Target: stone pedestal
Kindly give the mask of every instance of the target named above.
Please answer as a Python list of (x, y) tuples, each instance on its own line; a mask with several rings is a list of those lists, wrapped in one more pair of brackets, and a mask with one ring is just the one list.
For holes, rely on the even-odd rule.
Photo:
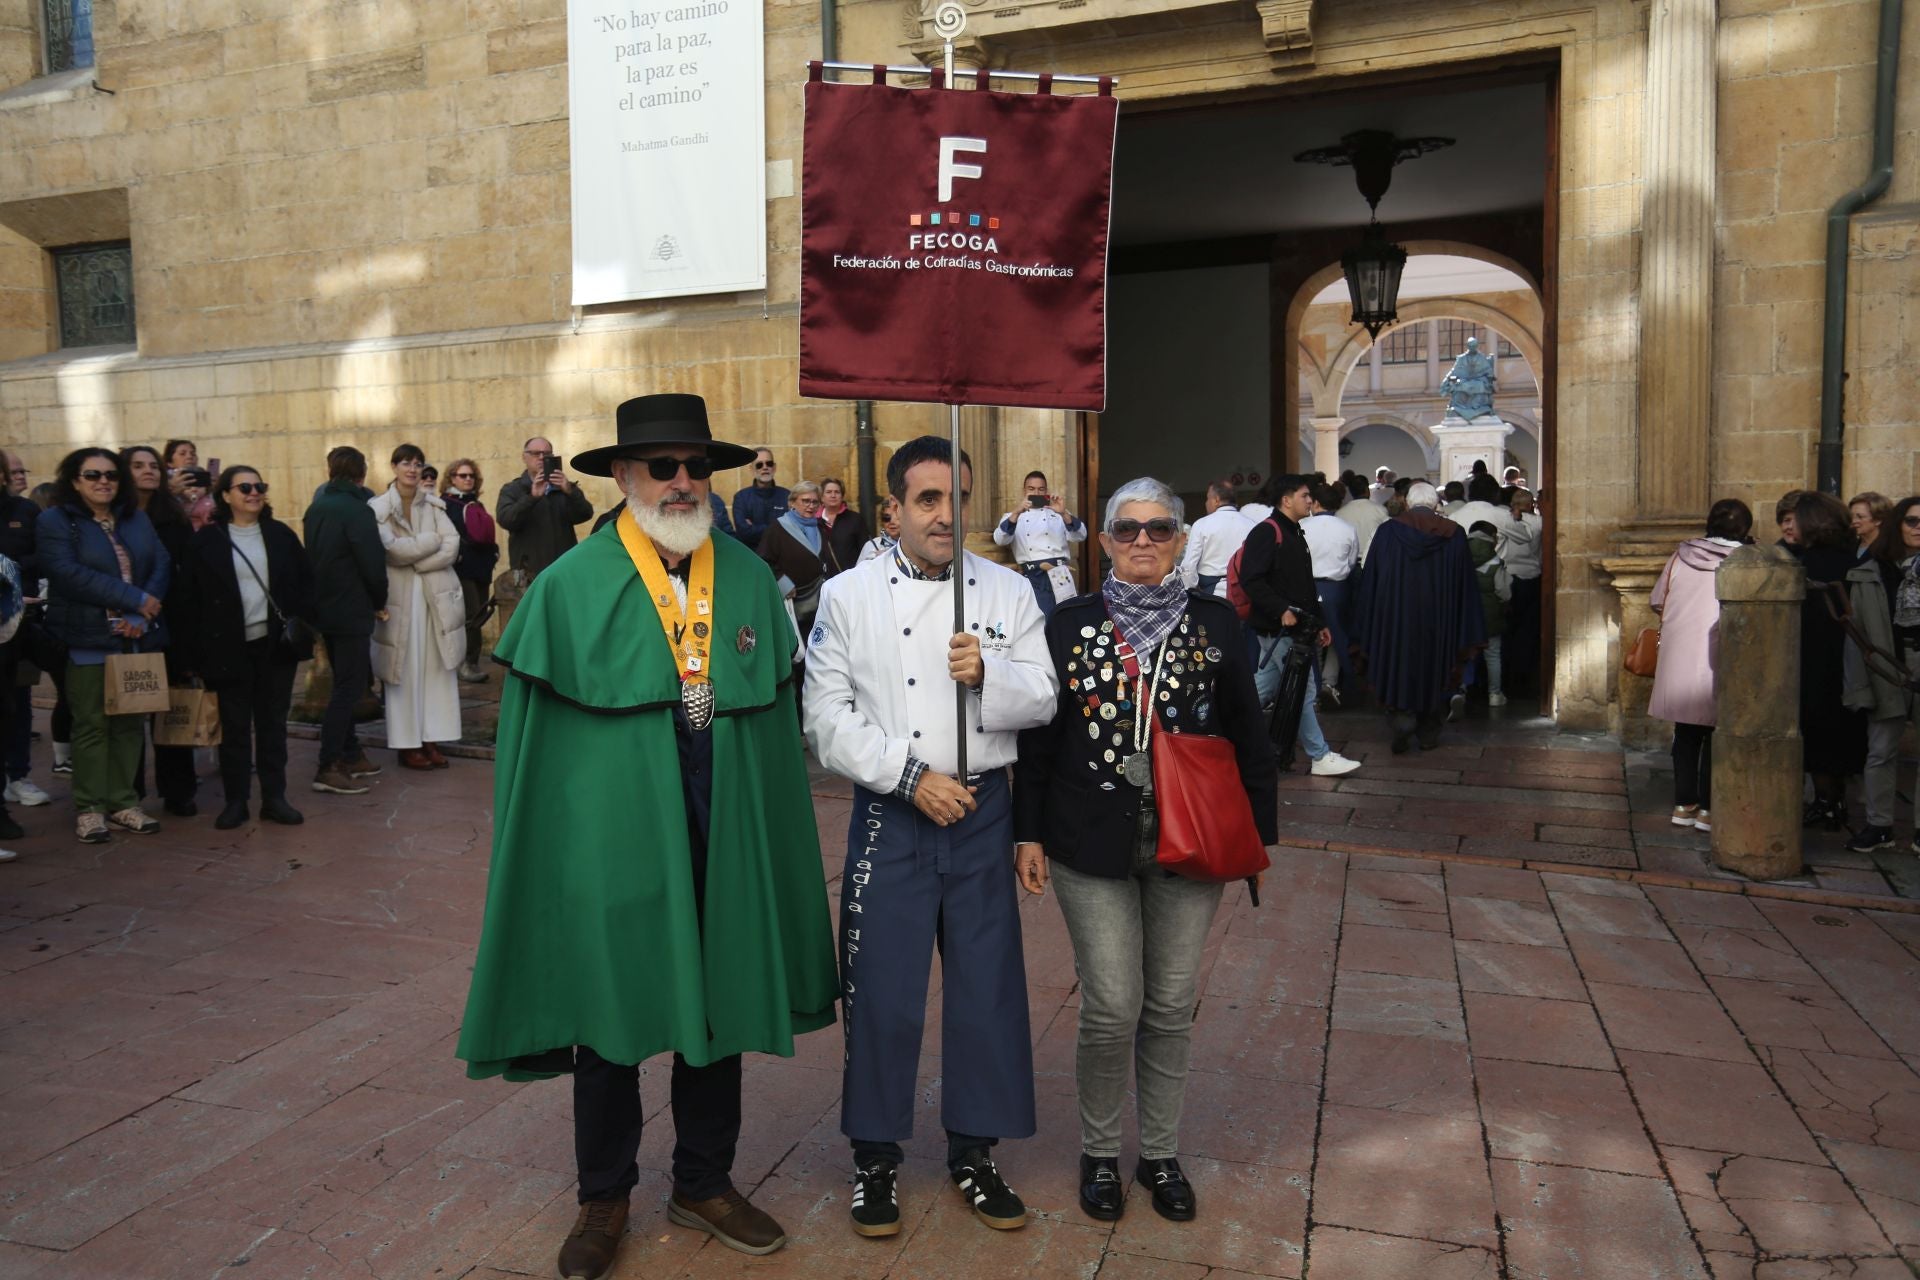
[(1726, 558), (1716, 574), (1716, 593), (1721, 606), (1716, 661), (1716, 728), (1713, 745), (1711, 850), (1717, 866), (1761, 881), (1789, 877), (1802, 872), (1802, 796), (1803, 744), (1798, 731), (1798, 699), (1789, 694), (1799, 683), (1801, 606), (1806, 578), (1799, 563), (1778, 548), (1744, 547)]
[(1439, 486), (1458, 479), (1464, 483), (1470, 475), (1474, 461), (1483, 461), (1488, 471), (1497, 478), (1506, 464), (1505, 440), (1515, 429), (1496, 415), (1485, 415), (1468, 420), (1449, 413), (1432, 431), (1440, 452)]
[(1609, 726), (1629, 748), (1658, 748), (1670, 742), (1670, 726), (1646, 716), (1653, 680), (1635, 675), (1622, 668), (1625, 651), (1645, 627), (1658, 625), (1659, 619), (1650, 608), (1650, 595), (1674, 550), (1685, 540), (1701, 535), (1700, 521), (1638, 522), (1622, 530), (1611, 540), (1610, 553), (1595, 562), (1620, 597), (1620, 623), (1615, 643), (1609, 645), (1609, 661), (1617, 676), (1617, 698), (1610, 709)]

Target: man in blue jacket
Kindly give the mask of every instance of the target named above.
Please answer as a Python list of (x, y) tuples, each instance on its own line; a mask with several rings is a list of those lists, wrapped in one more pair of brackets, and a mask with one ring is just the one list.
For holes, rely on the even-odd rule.
[(789, 491), (775, 483), (775, 463), (771, 449), (761, 445), (756, 451), (752, 466), (753, 480), (751, 486), (738, 490), (733, 498), (734, 535), (749, 547), (757, 548), (762, 536), (788, 509)]

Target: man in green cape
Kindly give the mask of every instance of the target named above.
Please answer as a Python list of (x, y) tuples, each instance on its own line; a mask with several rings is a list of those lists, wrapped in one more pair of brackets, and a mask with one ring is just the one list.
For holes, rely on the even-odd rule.
[(654, 395), (618, 407), (616, 444), (577, 455), (578, 471), (617, 479), (627, 510), (536, 578), (493, 654), (507, 669), (497, 741), (494, 851), (484, 923), (458, 1052), (471, 1075), (531, 1079), (572, 1072), (581, 1212), (559, 1255), (561, 1276), (598, 1278), (611, 1267), (626, 1221), (642, 1128), (637, 1063), (673, 1051), (671, 1098), (676, 1140), (669, 1217), (746, 1253), (768, 1254), (786, 1242), (781, 1226), (736, 1191), (729, 1177), (741, 1121), (741, 1054), (792, 1055), (794, 1036), (832, 1023), (838, 984), (819, 847), (795, 707), (795, 635), (772, 575), (749, 548), (710, 531), (709, 474), (750, 461), (753, 450), (713, 440), (700, 396)]

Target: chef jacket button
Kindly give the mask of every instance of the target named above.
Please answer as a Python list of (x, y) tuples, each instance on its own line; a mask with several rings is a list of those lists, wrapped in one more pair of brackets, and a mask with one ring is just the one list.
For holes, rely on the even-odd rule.
[(913, 731), (913, 737), (917, 739), (921, 736), (920, 731)]
[(976, 621), (975, 623), (971, 624), (971, 628), (976, 631), (979, 630), (979, 625)]
[(910, 687), (911, 686), (915, 685), (916, 682), (914, 678), (910, 677), (906, 680)]
[(909, 627), (907, 628), (903, 628), (903, 635), (911, 635), (911, 628)]
[(977, 580), (969, 578), (968, 581), (968, 586), (973, 586), (977, 585)]
[(896, 586), (899, 582), (899, 577), (892, 577), (889, 581)]

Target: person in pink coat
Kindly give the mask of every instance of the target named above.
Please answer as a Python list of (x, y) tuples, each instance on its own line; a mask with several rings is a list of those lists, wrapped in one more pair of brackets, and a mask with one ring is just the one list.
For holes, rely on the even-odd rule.
[(1709, 513), (1705, 536), (1682, 544), (1670, 559), (1652, 593), (1651, 606), (1662, 619), (1659, 657), (1649, 709), (1651, 717), (1673, 721), (1674, 825), (1710, 830), (1711, 743), (1715, 722), (1714, 667), (1719, 609), (1714, 578), (1719, 565), (1732, 551), (1751, 541), (1752, 511), (1737, 498), (1716, 502)]

